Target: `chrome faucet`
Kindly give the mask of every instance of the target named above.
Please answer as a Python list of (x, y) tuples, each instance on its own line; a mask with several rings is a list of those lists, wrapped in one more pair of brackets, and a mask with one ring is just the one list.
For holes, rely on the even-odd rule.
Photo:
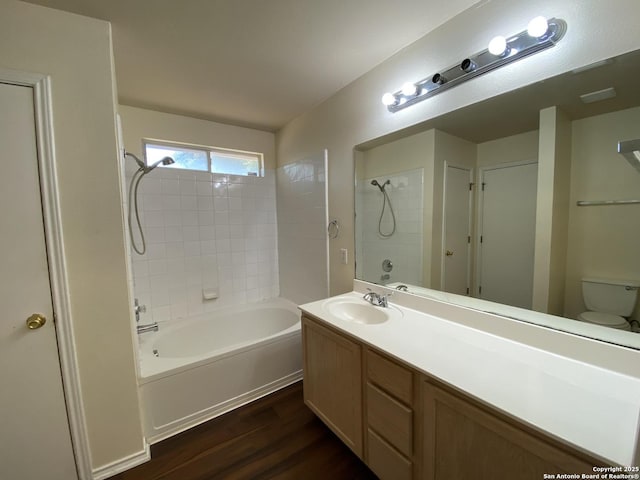
[[(157, 321), (150, 324), (136, 325), (137, 333), (139, 334), (151, 331), (158, 331), (159, 327)], [(146, 306), (139, 304), (138, 298), (134, 298), (134, 310), (136, 322), (137, 324), (140, 320), (140, 313), (146, 313)]]
[(375, 306), (379, 306), (384, 308), (388, 307), (388, 297), (394, 293), (392, 292), (386, 295), (382, 295), (372, 291), (371, 289), (367, 289), (370, 291), (364, 295), (363, 299), (367, 301), (371, 304)]

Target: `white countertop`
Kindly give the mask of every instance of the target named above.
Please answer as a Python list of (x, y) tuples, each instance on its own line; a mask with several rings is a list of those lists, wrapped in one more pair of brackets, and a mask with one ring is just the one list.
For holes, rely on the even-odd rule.
[[(411, 366), (551, 435), (555, 436), (599, 457), (621, 465), (636, 465), (639, 459), (640, 395), (640, 356), (635, 352), (611, 345), (594, 344), (592, 340), (572, 336), (564, 353), (556, 335), (569, 335), (460, 307), (396, 292), (390, 305), (392, 315), (388, 321), (377, 324), (363, 324), (342, 319), (328, 312), (326, 299), (299, 306), (302, 311), (314, 316)], [(586, 360), (585, 349), (592, 349), (599, 355), (608, 357), (593, 362)], [(362, 293), (353, 292), (336, 297), (358, 302), (362, 300)], [(503, 336), (495, 332), (502, 326), (507, 333)], [(539, 346), (546, 341), (550, 346), (549, 350)], [(629, 359), (635, 359), (635, 366), (627, 365)]]

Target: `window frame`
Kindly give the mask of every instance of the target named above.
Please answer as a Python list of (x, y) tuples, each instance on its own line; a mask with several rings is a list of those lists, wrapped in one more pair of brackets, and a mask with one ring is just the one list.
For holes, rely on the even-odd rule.
[[(178, 150), (181, 149), (198, 151), (206, 153), (207, 161), (207, 170), (202, 170), (177, 167), (171, 169), (197, 172), (206, 172), (211, 174), (224, 175), (231, 175), (241, 177), (264, 177), (265, 168), (264, 167), (264, 153), (245, 150), (203, 145), (147, 138), (142, 138), (142, 148), (145, 165), (149, 165), (147, 158), (147, 146), (167, 147)], [(258, 163), (258, 170), (256, 175), (248, 175), (226, 172), (216, 172), (212, 171), (213, 165), (212, 157), (216, 154), (243, 157), (253, 157)]]

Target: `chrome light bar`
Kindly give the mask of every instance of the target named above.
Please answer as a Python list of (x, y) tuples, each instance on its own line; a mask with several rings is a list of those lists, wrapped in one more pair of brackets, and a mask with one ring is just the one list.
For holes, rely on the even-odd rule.
[(381, 100), (387, 107), (390, 112), (396, 112), (415, 104), (478, 76), (538, 52), (554, 46), (564, 35), (567, 29), (567, 24), (563, 20), (554, 18), (547, 20), (542, 17), (536, 17), (529, 25), (528, 29), (508, 38), (496, 37), (489, 43), (489, 48), (481, 51), (463, 60), (459, 63), (415, 83), (406, 83), (402, 89), (394, 93), (386, 93)]

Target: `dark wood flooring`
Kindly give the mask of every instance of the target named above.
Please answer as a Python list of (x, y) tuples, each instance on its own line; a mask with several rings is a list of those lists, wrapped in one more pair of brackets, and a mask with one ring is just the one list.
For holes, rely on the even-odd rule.
[(265, 479), (337, 480), (376, 479), (375, 475), (303, 404), (302, 381), (291, 386), (152, 446), (151, 461), (115, 476), (112, 480), (166, 480)]

